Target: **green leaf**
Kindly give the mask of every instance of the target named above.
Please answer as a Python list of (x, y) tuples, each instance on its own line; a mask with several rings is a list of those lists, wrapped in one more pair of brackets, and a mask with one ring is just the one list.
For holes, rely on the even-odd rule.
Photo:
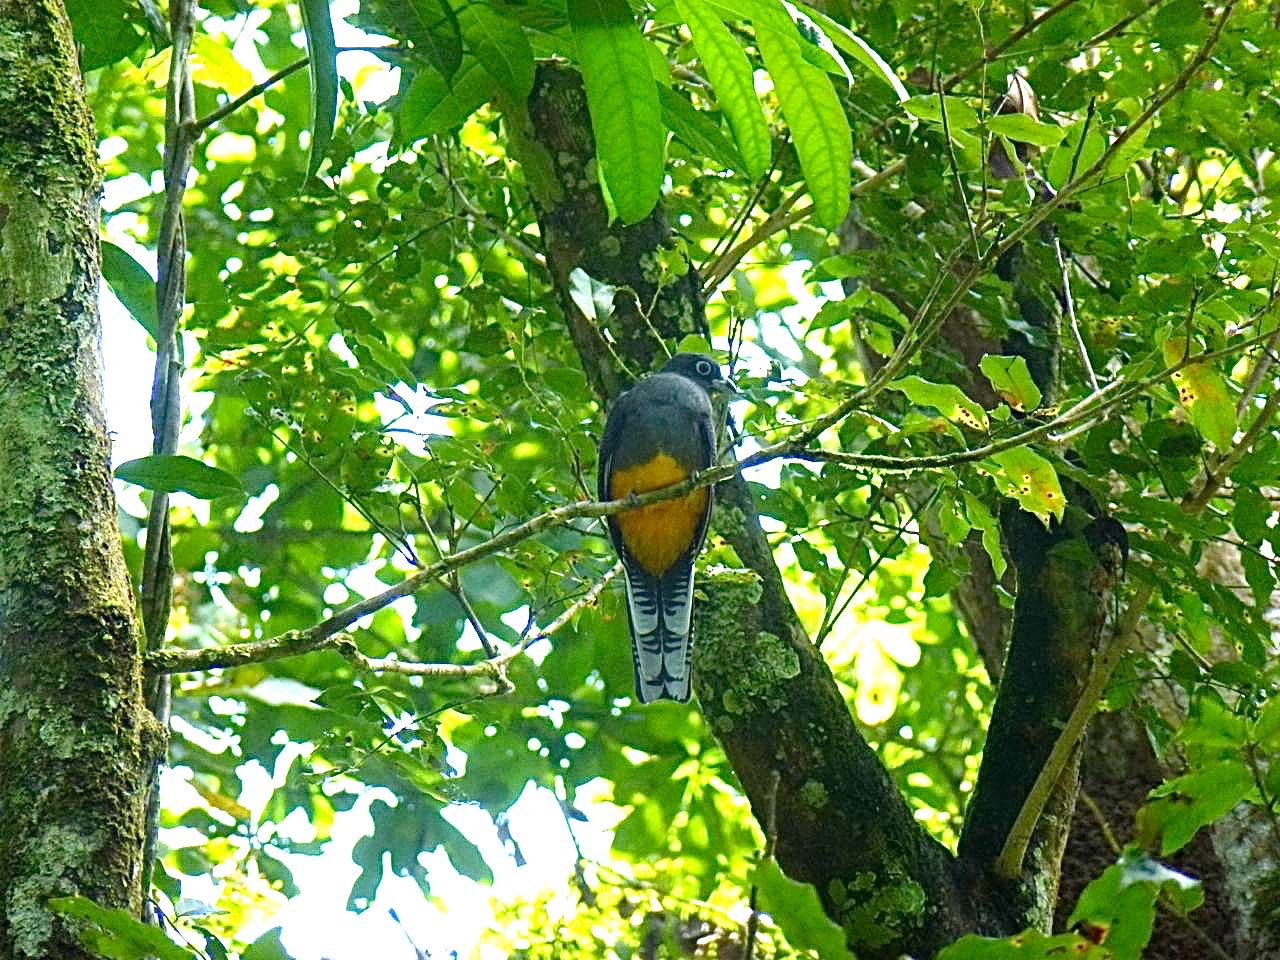
[(196, 960), (196, 955), (179, 947), (167, 938), (159, 927), (142, 923), (126, 910), (108, 909), (80, 896), (49, 899), (49, 908), (57, 913), (86, 920), (95, 926), (80, 931), (83, 942), (98, 954), (122, 960), (143, 960), (149, 956), (161, 960)]
[(1163, 889), (1168, 892), (1171, 900), (1185, 911), (1194, 908), (1203, 898), (1197, 882), (1161, 864), (1135, 848), (1129, 848), (1122, 856), (1119, 862), (1109, 867), (1082, 892), (1068, 922), (1072, 926), (1084, 926), (1098, 933), (1112, 960), (1139, 960), (1150, 938), (1154, 924), (1156, 901)]
[(143, 14), (135, 0), (66, 0), (66, 10), (71, 21), (75, 41), (81, 47), (80, 66), (86, 73), (129, 57), (141, 46), (147, 35)]
[(753, 883), (758, 889), (762, 909), (770, 915), (785, 934), (789, 944), (800, 949), (816, 951), (819, 956), (833, 960), (850, 956), (842, 929), (826, 915), (813, 884), (797, 882), (785, 876), (773, 858), (769, 858), (757, 867), (753, 875)]
[(575, 268), (570, 274), (570, 297), (585, 316), (598, 323), (606, 321), (614, 314), (614, 297), (616, 293), (616, 287), (595, 279), (580, 268)]
[(477, 59), (467, 57), (450, 82), (434, 70), (424, 70), (415, 77), (401, 104), (397, 117), (401, 139), (406, 143), (425, 137), (448, 132), (459, 127), (483, 104), (492, 96), (496, 85), (493, 79)]
[(987, 127), (993, 134), (1006, 137), (1011, 141), (1028, 143), (1044, 147), (1055, 146), (1061, 142), (1066, 133), (1066, 129), (1053, 124), (1042, 123), (1023, 113), (1014, 113), (992, 116), (987, 121)]
[(983, 408), (967, 396), (959, 387), (952, 384), (941, 384), (928, 381), (915, 375), (891, 382), (888, 386), (905, 394), (914, 404), (934, 407), (946, 418), (971, 429), (986, 431), (989, 427), (989, 421)]
[(861, 37), (824, 13), (804, 4), (795, 4), (802, 10), (829, 36), (836, 47), (856, 60), (871, 71), (872, 75), (889, 85), (900, 102), (910, 99), (910, 94), (891, 66), (884, 60), (876, 50)]
[(974, 495), (965, 490), (964, 495), (967, 516), (971, 525), (981, 531), (982, 544), (991, 561), (993, 570), (997, 581), (1003, 578), (1007, 565), (1001, 546), (1001, 537), (999, 523), (991, 511)]
[(232, 98), (239, 97), (254, 85), (253, 73), (237, 59), (230, 45), (231, 41), (225, 38), (217, 38), (207, 33), (197, 33), (192, 44), (192, 79), (196, 83), (224, 91)]
[(699, 353), (715, 357), (717, 352), (705, 338), (697, 334), (689, 334), (682, 338), (677, 347), (677, 353)]
[[(1195, 427), (1222, 453), (1231, 448), (1237, 424), (1235, 403), (1222, 376), (1210, 364), (1192, 363), (1171, 374), (1180, 399)], [(1172, 364), (1182, 359), (1186, 349), (1186, 339), (1172, 336), (1165, 342), (1163, 350), (1166, 363)]]
[(242, 952), (242, 960), (291, 960), (291, 955), (285, 951), (281, 942), (281, 928), (275, 927), (263, 934)]
[[(956, 96), (945, 96), (947, 126), (952, 132), (972, 129), (978, 127), (978, 116), (974, 108), (965, 100)], [(913, 97), (902, 103), (903, 108), (910, 114), (920, 119), (940, 124), (942, 120), (942, 105), (938, 96), (933, 94), (926, 94)]]
[(1000, 396), (1010, 407), (1021, 412), (1029, 412), (1038, 408), (1042, 399), (1041, 392), (1030, 375), (1025, 358), (1018, 356), (1004, 356), (987, 354), (982, 357), (979, 364), (980, 369)]
[(1260, 545), (1270, 532), (1268, 523), (1274, 511), (1270, 500), (1256, 490), (1247, 488), (1237, 490), (1232, 517), (1232, 524), (1240, 538), (1246, 543), (1253, 545)]
[(656, 83), (652, 75), (647, 47), (628, 5), (622, 0), (568, 0), (567, 8), (585, 86), (601, 174), (619, 217), (625, 223), (635, 223), (649, 215), (658, 201), (663, 171), (663, 158), (667, 131), (662, 123)]
[(728, 169), (739, 170), (743, 168), (743, 161), (735, 145), (716, 123), (704, 112), (697, 109), (684, 97), (667, 87), (660, 87), (659, 94), (663, 121), (677, 138), (693, 150), (710, 158)]
[(797, 156), (812, 196), (818, 222), (832, 230), (843, 222), (850, 205), (852, 142), (848, 121), (830, 80), (824, 72), (805, 60), (800, 47), (800, 38), (794, 29), (784, 32), (757, 25), (757, 45), (774, 84), (781, 109), (790, 129)]
[(1224, 815), (1255, 789), (1255, 783), (1249, 770), (1240, 759), (1229, 758), (1216, 761), (1161, 785), (1152, 791), (1152, 801), (1138, 811), (1138, 836), (1146, 843), (1159, 839), (1161, 855), (1167, 855), (1180, 849), (1190, 841), (1200, 829)]
[(983, 464), (995, 464), (992, 474), (998, 488), (1003, 495), (1016, 500), (1023, 509), (1038, 516), (1046, 526), (1051, 515), (1062, 521), (1065, 507), (1065, 498), (1056, 472), (1050, 462), (1026, 446), (996, 453)]
[(834, 73), (843, 78), (848, 86), (852, 86), (853, 80), (852, 75), (840, 52), (817, 23), (788, 0), (781, 0), (781, 5), (787, 13), (803, 42), (800, 49), (808, 62), (827, 73)]
[(311, 116), (310, 121), (311, 139), (307, 167), (308, 179), (316, 174), (327, 153), (335, 129), (338, 98), (338, 78), (336, 66), (336, 47), (328, 0), (300, 0), (309, 59), (308, 67), (311, 79)]
[(114, 471), (117, 478), (153, 491), (170, 492), (183, 492), (200, 499), (212, 500), (224, 496), (244, 496), (244, 491), (238, 480), (232, 475), (187, 456), (167, 455), (152, 455), (123, 463)]
[(410, 0), (416, 19), (409, 31), (414, 47), (424, 54), (429, 63), (447, 79), (452, 79), (463, 63), (463, 36), (459, 18), (447, 0)]
[(1085, 133), (1083, 120), (1066, 129), (1065, 140), (1048, 155), (1046, 176), (1055, 190), (1061, 189), (1072, 176), (1078, 176), (1100, 159), (1106, 148), (1106, 142), (1096, 122), (1090, 126), (1081, 146), (1081, 135)]
[(157, 335), (156, 284), (149, 272), (126, 251), (112, 242), (103, 240), (101, 244), (101, 256), (103, 276), (116, 296), (132, 316), (155, 341)]
[(1275, 745), (1266, 743), (1280, 735), (1280, 695), (1274, 695), (1268, 699), (1262, 708), (1251, 732), (1251, 739), (1265, 747)]
[(468, 51), (474, 55), (490, 76), (500, 84), (506, 92), (519, 100), (526, 100), (534, 84), (534, 61), (532, 48), (526, 35), (518, 20), (508, 16), (502, 16), (486, 3), (475, 1), (460, 11), (458, 19)]
[(209, 960), (230, 960), (230, 955), (219, 937), (206, 927), (194, 923), (192, 928), (205, 938), (204, 951)]
[(763, 176), (771, 160), (772, 146), (770, 134), (758, 97), (755, 92), (752, 68), (746, 54), (719, 17), (700, 0), (675, 0), (676, 11), (689, 27), (691, 38), (718, 99), (742, 158), (745, 171), (753, 179)]

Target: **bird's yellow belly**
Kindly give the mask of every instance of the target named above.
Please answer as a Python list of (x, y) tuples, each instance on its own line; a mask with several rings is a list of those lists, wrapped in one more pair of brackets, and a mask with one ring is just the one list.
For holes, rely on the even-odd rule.
[[(645, 570), (656, 577), (661, 577), (689, 547), (700, 525), (707, 506), (708, 490), (701, 488), (685, 496), (649, 505), (613, 516), (627, 550)], [(688, 478), (690, 472), (665, 453), (660, 453), (647, 463), (613, 471), (610, 480), (610, 496), (616, 499), (661, 488)]]

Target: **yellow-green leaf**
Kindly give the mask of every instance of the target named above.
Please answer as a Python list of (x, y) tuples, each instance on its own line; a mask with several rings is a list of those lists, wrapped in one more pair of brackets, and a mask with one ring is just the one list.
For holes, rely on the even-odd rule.
[(999, 580), (1003, 578), (1007, 565), (1001, 546), (1001, 536), (998, 522), (992, 512), (974, 495), (965, 490), (964, 495), (967, 516), (971, 525), (981, 531), (981, 542), (990, 559), (996, 579)]
[[(978, 117), (974, 108), (963, 99), (955, 96), (945, 96), (947, 126), (952, 131), (974, 129), (978, 124)], [(907, 112), (920, 119), (941, 124), (942, 120), (942, 103), (937, 95), (927, 94), (913, 97), (901, 104)]]
[(806, 4), (800, 3), (795, 5), (812, 18), (816, 25), (822, 28), (837, 48), (852, 57), (870, 70), (873, 75), (887, 84), (892, 88), (898, 100), (903, 101), (910, 99), (910, 94), (891, 66), (861, 37), (827, 15)]
[[(1227, 451), (1232, 445), (1237, 425), (1235, 404), (1221, 375), (1209, 364), (1192, 363), (1172, 374), (1179, 398), (1194, 426), (1221, 451)], [(1163, 348), (1166, 364), (1177, 363), (1186, 353), (1186, 339), (1174, 337), (1166, 341)]]
[(1016, 500), (1023, 509), (1037, 516), (1047, 526), (1051, 515), (1061, 522), (1065, 506), (1065, 499), (1057, 473), (1049, 461), (1026, 446), (995, 453), (983, 463), (990, 472), (1001, 494)]
[(988, 129), (994, 134), (1006, 137), (1012, 141), (1028, 143), (1040, 146), (1056, 146), (1066, 134), (1066, 128), (1040, 122), (1023, 113), (1015, 113), (990, 117), (987, 122)]
[[(754, 872), (753, 881), (759, 892), (761, 905), (782, 930), (791, 946), (816, 951), (817, 955), (832, 960), (842, 960), (849, 956), (843, 930), (825, 914), (814, 885), (793, 880), (784, 875), (773, 858), (769, 858), (759, 865)], [(924, 895), (918, 886), (911, 884), (918, 893), (922, 909)]]
[(934, 407), (946, 418), (971, 429), (986, 431), (989, 427), (989, 421), (983, 408), (969, 397), (958, 387), (952, 384), (941, 384), (928, 381), (918, 376), (913, 375), (891, 382), (888, 387), (901, 391), (915, 404)]

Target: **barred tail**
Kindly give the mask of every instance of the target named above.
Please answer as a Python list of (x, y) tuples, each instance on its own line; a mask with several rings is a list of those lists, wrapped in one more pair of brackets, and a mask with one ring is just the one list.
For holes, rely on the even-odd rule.
[(693, 565), (679, 562), (660, 579), (653, 577), (635, 563), (627, 562), (625, 567), (628, 605), (632, 640), (637, 699), (643, 704), (664, 698), (686, 703), (690, 698), (692, 670), (691, 659), (692, 634), (691, 625)]

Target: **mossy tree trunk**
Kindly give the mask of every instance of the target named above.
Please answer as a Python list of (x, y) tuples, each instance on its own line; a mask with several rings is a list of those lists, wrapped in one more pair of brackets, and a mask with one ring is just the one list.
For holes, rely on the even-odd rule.
[(85, 103), (72, 35), (62, 0), (0, 0), (0, 491), (0, 753), (0, 960), (74, 960), (91, 956), (68, 925), (47, 910), (49, 897), (79, 893), (105, 906), (139, 910), (144, 784), (155, 739), (142, 699), (142, 674), (134, 606), (119, 541), (111, 484), (99, 357), (98, 177), (91, 116)]

